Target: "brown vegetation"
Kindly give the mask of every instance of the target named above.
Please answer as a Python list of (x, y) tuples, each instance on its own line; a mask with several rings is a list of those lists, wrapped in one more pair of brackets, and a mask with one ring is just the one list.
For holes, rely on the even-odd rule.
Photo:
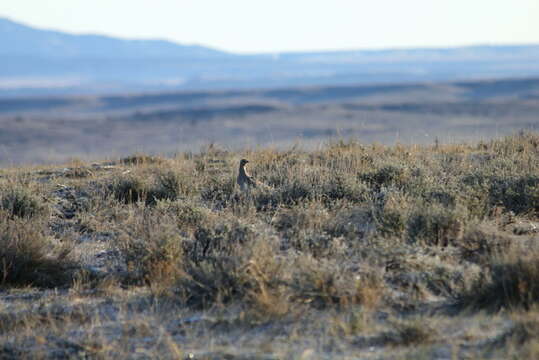
[[(527, 343), (537, 325), (519, 322), (509, 329), (501, 309), (518, 312), (535, 311), (539, 301), (539, 258), (537, 222), (539, 214), (539, 134), (523, 133), (474, 145), (398, 146), (365, 145), (351, 141), (337, 141), (318, 151), (260, 149), (246, 153), (233, 153), (211, 148), (197, 155), (182, 154), (170, 159), (138, 155), (108, 166), (76, 167), (83, 176), (67, 176), (73, 172), (50, 169), (4, 170), (0, 178), (0, 265), (3, 302), (0, 311), (10, 321), (0, 328), (0, 356), (32, 356), (45, 346), (67, 357), (80, 352), (99, 357), (126, 357), (138, 348), (152, 356), (178, 357), (190, 348), (201, 358), (272, 355), (279, 357), (370, 356), (371, 351), (379, 356), (430, 357), (439, 351), (450, 356), (501, 357), (521, 351), (511, 343)], [(239, 159), (248, 156), (253, 174), (268, 186), (241, 192), (235, 184)], [(478, 333), (470, 321), (481, 322), (481, 310), (490, 310), (498, 327), (487, 334)], [(33, 292), (42, 303), (40, 313), (15, 295), (23, 291)], [(231, 348), (235, 335), (242, 337), (243, 353)], [(483, 347), (487, 338), (505, 346)], [(454, 331), (455, 323), (470, 329), (467, 333)], [(52, 287), (58, 288), (59, 296), (45, 292)], [(84, 303), (86, 316), (77, 315)], [(135, 343), (149, 338), (149, 344)]]

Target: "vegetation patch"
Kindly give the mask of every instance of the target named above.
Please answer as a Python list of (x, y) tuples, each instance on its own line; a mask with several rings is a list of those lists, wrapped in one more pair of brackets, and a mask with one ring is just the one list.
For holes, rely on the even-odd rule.
[(66, 246), (53, 246), (43, 233), (43, 224), (38, 222), (32, 222), (16, 219), (1, 218), (6, 213), (0, 213), (0, 282), (2, 286), (27, 286), (50, 287), (63, 287), (70, 284), (74, 265), (69, 259), (70, 248)]
[[(516, 311), (530, 317), (537, 312), (539, 296), (538, 213), (539, 135), (525, 133), (475, 145), (387, 146), (361, 144), (355, 141), (335, 141), (317, 151), (260, 149), (238, 153), (214, 148), (155, 161), (140, 154), (111, 166), (76, 166), (93, 169), (89, 176), (75, 176), (59, 169), (6, 169), (0, 175), (0, 317), (0, 350), (7, 354), (38, 354), (46, 348), (79, 350), (68, 355), (126, 359), (135, 352), (153, 357), (204, 358), (205, 354), (234, 354), (253, 347), (253, 354), (271, 354), (270, 358), (342, 357), (357, 358), (484, 357), (501, 358), (536, 358), (536, 323), (512, 320)], [(262, 185), (242, 191), (236, 183), (239, 161), (247, 157), (249, 174)], [(61, 309), (71, 309), (76, 302), (84, 312), (67, 316)], [(469, 311), (457, 312), (456, 304)]]
[(11, 218), (20, 218), (27, 219), (47, 214), (48, 210), (47, 205), (31, 190), (33, 189), (17, 184), (9, 184), (9, 186), (1, 190), (0, 197), (0, 206), (5, 212), (5, 214)]
[(462, 304), (468, 306), (475, 308), (497, 311), (503, 308), (519, 308), (530, 309), (539, 302), (539, 256), (535, 253), (522, 258), (513, 256), (502, 256), (501, 260), (496, 260), (491, 266), (491, 274), (480, 279), (474, 285), (468, 292), (464, 293), (461, 299)]

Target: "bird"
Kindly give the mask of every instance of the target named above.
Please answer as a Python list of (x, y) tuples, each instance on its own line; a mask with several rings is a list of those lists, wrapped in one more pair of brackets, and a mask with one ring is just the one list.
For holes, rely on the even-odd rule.
[(237, 179), (237, 182), (241, 190), (244, 191), (248, 190), (253, 187), (257, 187), (257, 181), (252, 178), (247, 172), (245, 167), (248, 162), (249, 164), (249, 161), (245, 159), (241, 159), (240, 162), (239, 167), (239, 171)]
[(259, 188), (268, 191), (274, 191), (273, 187), (267, 185), (262, 182), (255, 179), (247, 173), (245, 166), (249, 161), (245, 159), (241, 159), (240, 162), (239, 171), (238, 175), (237, 182), (240, 187), (241, 191), (247, 191), (253, 188)]

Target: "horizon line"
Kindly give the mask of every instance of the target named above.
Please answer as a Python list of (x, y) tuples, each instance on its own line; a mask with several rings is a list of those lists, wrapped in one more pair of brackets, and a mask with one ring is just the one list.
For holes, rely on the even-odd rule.
[(23, 21), (16, 20), (9, 16), (0, 14), (0, 18), (14, 23), (18, 25), (34, 29), (34, 30), (55, 32), (75, 36), (96, 36), (127, 41), (164, 41), (179, 46), (197, 46), (233, 55), (257, 56), (276, 56), (290, 54), (305, 54), (328, 53), (361, 52), (394, 51), (419, 50), (437, 50), (480, 47), (509, 47), (513, 46), (518, 47), (535, 46), (539, 46), (539, 42), (516, 42), (508, 43), (502, 42), (498, 43), (494, 42), (480, 42), (464, 44), (450, 45), (429, 45), (413, 46), (401, 45), (378, 47), (371, 47), (329, 48), (307, 49), (300, 50), (254, 51), (237, 51), (225, 49), (215, 46), (198, 43), (185, 43), (163, 37), (132, 37), (96, 32), (86, 32), (66, 31), (53, 28), (36, 26)]

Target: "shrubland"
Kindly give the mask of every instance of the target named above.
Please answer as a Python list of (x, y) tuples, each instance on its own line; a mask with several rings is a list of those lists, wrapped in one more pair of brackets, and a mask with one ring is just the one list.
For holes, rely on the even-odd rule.
[[(362, 144), (352, 140), (335, 140), (316, 150), (265, 148), (233, 152), (211, 146), (196, 154), (182, 153), (170, 158), (137, 154), (114, 162), (89, 164), (75, 160), (61, 168), (47, 167), (5, 169), (0, 172), (0, 274), (1, 294), (0, 357), (34, 357), (45, 348), (49, 357), (117, 357), (210, 358), (421, 358), (489, 358), (535, 356), (539, 353), (537, 341), (539, 286), (539, 133), (523, 132), (509, 137), (476, 143), (425, 146)], [(249, 169), (256, 179), (266, 184), (242, 193), (234, 183), (240, 158), (249, 158)]]

